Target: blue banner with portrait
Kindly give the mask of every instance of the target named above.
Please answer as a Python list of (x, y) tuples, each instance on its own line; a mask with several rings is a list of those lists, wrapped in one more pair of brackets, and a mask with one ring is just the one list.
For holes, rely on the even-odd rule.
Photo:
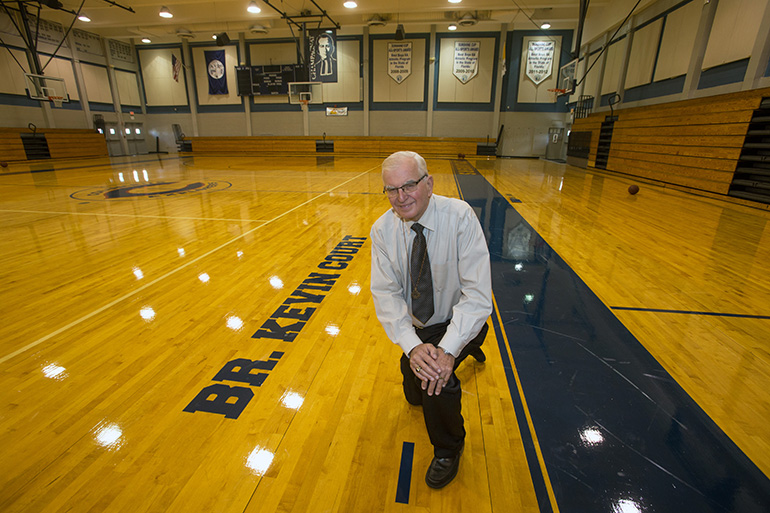
[(315, 30), (308, 30), (308, 35), (307, 39), (308, 43), (308, 69), (309, 81), (314, 82), (337, 82), (337, 57), (336, 30), (332, 29), (319, 29)]
[(225, 66), (225, 50), (204, 51), (206, 62), (209, 86), (209, 94), (214, 95), (228, 95), (228, 90)]

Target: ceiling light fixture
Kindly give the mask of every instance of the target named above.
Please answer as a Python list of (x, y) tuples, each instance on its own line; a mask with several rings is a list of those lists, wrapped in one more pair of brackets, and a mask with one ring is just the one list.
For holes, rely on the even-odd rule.
[(456, 4), (458, 3), (461, 3), (462, 0), (448, 0), (450, 4), (451, 3)]
[(550, 28), (551, 26), (551, 24), (546, 22), (540, 26), (541, 29), (546, 30)]
[(164, 6), (160, 9), (159, 14), (159, 16), (165, 18), (173, 18), (173, 15), (166, 6)]
[(448, 26), (448, 30), (453, 31), (457, 30), (457, 25), (453, 24), (451, 24)]
[(352, 9), (357, 7), (357, 3), (355, 1), (349, 0), (345, 2), (344, 2), (343, 6), (347, 8)]
[(247, 9), (248, 12), (256, 14), (261, 12), (261, 10), (257, 5), (255, 1), (251, 1), (248, 6)]
[(78, 20), (85, 22), (90, 22), (91, 20), (89, 17), (84, 14), (82, 14), (78, 16)]
[(150, 39), (145, 37), (146, 38), (142, 38), (141, 42), (144, 43), (151, 43), (151, 40)]

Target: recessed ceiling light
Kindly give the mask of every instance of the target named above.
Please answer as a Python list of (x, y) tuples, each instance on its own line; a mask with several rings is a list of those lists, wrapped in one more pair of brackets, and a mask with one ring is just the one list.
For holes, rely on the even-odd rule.
[(255, 1), (251, 1), (247, 7), (247, 11), (251, 13), (259, 13), (262, 11), (261, 10), (257, 5)]
[(84, 14), (82, 14), (78, 16), (78, 18), (79, 20), (85, 22), (90, 22), (91, 20), (89, 17)]
[(357, 7), (357, 3), (355, 1), (349, 0), (343, 3), (344, 7), (351, 9)]
[(549, 29), (551, 27), (550, 23), (549, 23), (545, 22), (547, 23), (543, 23), (540, 28), (544, 30)]
[(461, 3), (462, 0), (447, 0), (451, 3), (458, 4), (456, 3)]
[(142, 38), (141, 42), (142, 41), (144, 43), (151, 43), (151, 40), (148, 38)]
[(448, 26), (448, 30), (453, 31), (457, 29), (457, 26), (454, 24), (452, 24)]
[(213, 34), (212, 37), (212, 39), (216, 40), (217, 38), (217, 34)]
[(173, 18), (173, 15), (166, 6), (163, 6), (159, 12), (159, 16), (165, 18)]

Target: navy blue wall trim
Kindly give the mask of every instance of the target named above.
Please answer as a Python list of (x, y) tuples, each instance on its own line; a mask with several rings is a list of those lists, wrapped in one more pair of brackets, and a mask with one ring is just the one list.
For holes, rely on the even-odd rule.
[(414, 448), (414, 443), (410, 442), (403, 442), (400, 466), (395, 501), (402, 504), (409, 504), (410, 489)]
[(704, 89), (743, 81), (750, 60), (747, 58), (711, 68), (702, 72), (700, 78), (698, 89)]
[(89, 107), (91, 111), (100, 112), (115, 112), (114, 106), (113, 104), (93, 102), (89, 102)]
[(197, 108), (199, 114), (214, 113), (240, 113), (245, 112), (245, 107), (241, 102), (240, 104), (224, 105), (198, 105)]
[(686, 76), (681, 76), (628, 89), (625, 92), (624, 102), (630, 102), (681, 93), (683, 90)]
[(0, 93), (0, 104), (5, 105), (28, 107), (38, 107), (41, 105), (39, 100), (33, 100), (26, 96), (22, 95), (17, 95), (4, 93)]
[(147, 114), (187, 114), (191, 113), (191, 108), (187, 105), (182, 105), (178, 106), (147, 106)]

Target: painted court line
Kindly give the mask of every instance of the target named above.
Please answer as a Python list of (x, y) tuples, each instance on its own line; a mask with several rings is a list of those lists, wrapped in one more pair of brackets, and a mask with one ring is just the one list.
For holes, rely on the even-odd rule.
[[(238, 222), (242, 221), (249, 222), (270, 222), (267, 220), (241, 219), (215, 218), (183, 217), (179, 216), (164, 216), (142, 215), (120, 214), (94, 213), (70, 212), (43, 211), (25, 210), (20, 210), (0, 209), (0, 212), (25, 213), (40, 214), (71, 215), (99, 216), (118, 217), (143, 218), (166, 219), (192, 220), (213, 221), (227, 221)], [(327, 194), (325, 192), (320, 194)]]
[(412, 473), (414, 449), (414, 443), (410, 442), (403, 442), (401, 460), (395, 502), (403, 504), (408, 504), (409, 502), (411, 478)]
[(71, 328), (97, 315), (144, 290), (190, 266), (261, 228), (283, 217), (300, 208), (362, 176), (367, 174), (379, 166), (375, 166), (357, 175), (325, 192), (320, 194), (265, 222), (257, 227), (253, 228), (192, 260), (144, 285), (89, 313), (77, 319), (69, 324), (54, 331), (19, 349), (0, 358), (0, 364), (4, 363), (12, 358), (29, 350)]
[(700, 311), (674, 310), (649, 308), (629, 307), (611, 306), (611, 310), (632, 311), (662, 313), (684, 314), (710, 316), (740, 318), (763, 319), (770, 319), (770, 315), (739, 314), (714, 312)]

